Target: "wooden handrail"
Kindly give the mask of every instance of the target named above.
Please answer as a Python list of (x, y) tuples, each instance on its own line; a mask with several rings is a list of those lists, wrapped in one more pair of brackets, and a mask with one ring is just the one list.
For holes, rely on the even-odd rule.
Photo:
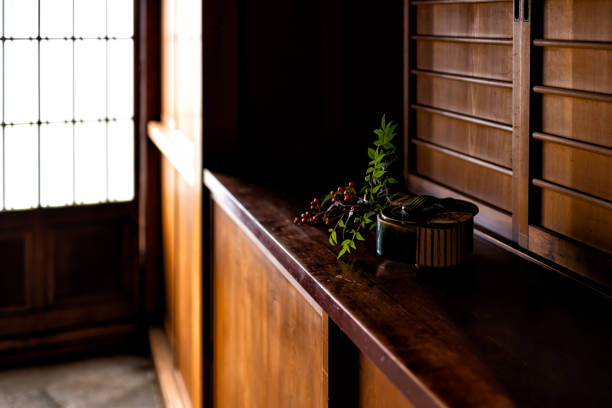
[(192, 141), (187, 138), (180, 130), (160, 122), (149, 122), (147, 125), (147, 132), (148, 136), (161, 152), (170, 162), (189, 185), (193, 187), (195, 180), (195, 147)]

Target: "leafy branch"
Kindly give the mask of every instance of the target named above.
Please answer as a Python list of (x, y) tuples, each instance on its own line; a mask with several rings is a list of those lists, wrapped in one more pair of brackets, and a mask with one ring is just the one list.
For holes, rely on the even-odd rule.
[(390, 176), (388, 168), (396, 159), (396, 147), (391, 143), (396, 134), (397, 124), (391, 121), (387, 123), (384, 115), (381, 121), (381, 127), (373, 131), (377, 137), (373, 143), (374, 147), (368, 148), (368, 156), (370, 160), (364, 179), (366, 184), (360, 189), (358, 194), (353, 181), (332, 191), (321, 199), (315, 198), (310, 203), (310, 209), (294, 219), (295, 224), (315, 224), (322, 221), (329, 226), (329, 244), (335, 247), (339, 245), (338, 259), (347, 254), (357, 249), (357, 241), (365, 241), (364, 235), (375, 227), (375, 218), (378, 213), (390, 205), (395, 196), (391, 191), (390, 186), (399, 182)]

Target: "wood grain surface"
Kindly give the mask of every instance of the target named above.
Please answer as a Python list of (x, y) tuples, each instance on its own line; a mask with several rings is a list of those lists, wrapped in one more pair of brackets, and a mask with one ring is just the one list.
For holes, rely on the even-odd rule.
[(300, 286), (292, 282), (293, 278), (284, 276), (274, 260), (269, 259), (261, 248), (219, 206), (214, 206), (213, 263), (213, 396), (214, 406), (223, 408), (240, 407), (321, 407), (327, 405), (327, 394), (323, 388), (327, 383), (324, 361), (325, 329), (326, 320), (320, 307), (309, 300), (309, 295), (304, 293)]
[[(544, 268), (477, 236), (474, 241), (474, 254), (466, 264), (447, 273), (421, 274), (410, 266), (387, 261), (375, 255), (374, 247), (367, 247), (351, 264), (340, 263), (327, 243), (327, 234), (324, 229), (296, 226), (291, 221), (299, 206), (291, 195), (245, 183), (235, 178), (207, 172), (204, 180), (214, 200), (243, 224), (329, 316), (361, 351), (415, 407), (543, 407), (606, 406), (612, 404), (609, 388), (612, 376), (608, 369), (612, 364), (612, 355), (608, 352), (612, 334), (612, 305), (609, 298), (552, 270)], [(228, 262), (242, 262), (232, 257)]]

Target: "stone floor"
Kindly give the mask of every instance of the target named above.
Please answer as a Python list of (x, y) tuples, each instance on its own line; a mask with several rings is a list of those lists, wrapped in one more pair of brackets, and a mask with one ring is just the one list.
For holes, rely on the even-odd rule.
[(101, 407), (122, 408), (164, 408), (152, 360), (145, 357), (128, 355), (96, 358), (59, 364), (0, 371), (0, 408), (97, 408)]

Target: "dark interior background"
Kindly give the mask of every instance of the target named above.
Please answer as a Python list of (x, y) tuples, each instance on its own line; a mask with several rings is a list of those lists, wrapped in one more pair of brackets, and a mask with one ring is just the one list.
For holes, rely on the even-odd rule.
[[(402, 101), (402, 2), (321, 0), (306, 2), (288, 2), (280, 0), (241, 1), (226, 3), (216, 10), (215, 24), (209, 26), (216, 36), (216, 44), (205, 44), (204, 59), (208, 49), (223, 49), (237, 43), (237, 53), (226, 52), (215, 69), (204, 72), (205, 83), (215, 82), (214, 90), (204, 96), (204, 167), (292, 190), (307, 189), (306, 195), (325, 192), (342, 182), (354, 178), (358, 183), (369, 161), (366, 148), (373, 140), (373, 129), (378, 126), (383, 112), (391, 119), (401, 123)], [(224, 104), (219, 104), (219, 98), (214, 99), (214, 93), (223, 93)], [(236, 21), (231, 15), (236, 6), (238, 10)], [(401, 150), (401, 136), (395, 142)], [(401, 169), (397, 165), (397, 178), (401, 177)], [(238, 69), (232, 68), (235, 61)]]

